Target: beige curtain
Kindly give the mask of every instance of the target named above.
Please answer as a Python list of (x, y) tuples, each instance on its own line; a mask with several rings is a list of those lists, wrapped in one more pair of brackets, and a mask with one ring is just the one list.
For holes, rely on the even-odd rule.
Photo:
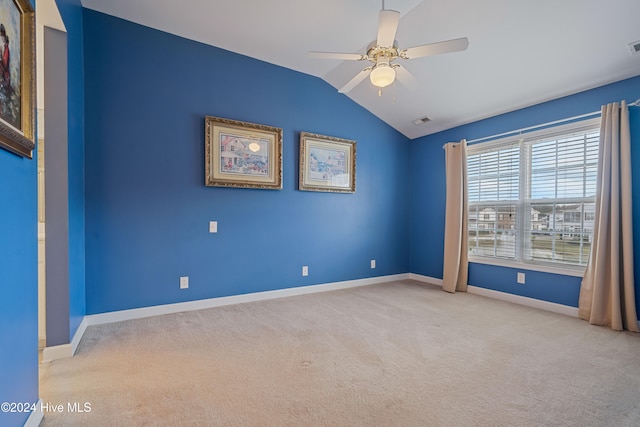
[(593, 240), (589, 259), (581, 287), (579, 301), (579, 316), (592, 324), (609, 326), (615, 330), (628, 330), (638, 332), (638, 324), (635, 304), (632, 229), (632, 207), (630, 138), (628, 110), (625, 100), (621, 105), (614, 103), (602, 107), (596, 200), (596, 208)]
[(466, 139), (458, 143), (449, 143), (444, 146), (446, 162), (446, 210), (444, 244), (443, 290), (453, 293), (457, 291), (465, 292), (467, 288), (468, 270), (468, 228), (467, 221), (468, 213), (467, 202)]

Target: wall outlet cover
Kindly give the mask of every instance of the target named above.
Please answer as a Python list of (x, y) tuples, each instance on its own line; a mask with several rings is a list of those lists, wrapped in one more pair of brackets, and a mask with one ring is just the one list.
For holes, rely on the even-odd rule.
[(188, 276), (182, 276), (184, 277), (180, 277), (180, 289), (187, 289), (189, 286), (189, 280)]

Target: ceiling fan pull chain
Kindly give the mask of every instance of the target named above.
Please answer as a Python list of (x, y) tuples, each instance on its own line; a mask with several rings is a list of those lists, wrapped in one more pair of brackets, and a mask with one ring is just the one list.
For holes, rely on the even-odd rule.
[(395, 105), (396, 105), (397, 101), (396, 82), (396, 81), (395, 79), (392, 85), (392, 104)]

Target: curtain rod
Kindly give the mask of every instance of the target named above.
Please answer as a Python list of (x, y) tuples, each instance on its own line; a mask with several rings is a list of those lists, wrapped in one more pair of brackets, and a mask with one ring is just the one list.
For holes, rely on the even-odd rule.
[[(467, 144), (475, 143), (487, 140), (495, 139), (500, 137), (523, 132), (535, 129), (547, 127), (552, 125), (571, 121), (596, 115), (601, 113), (601, 109), (593, 112), (580, 115), (558, 120), (545, 123), (523, 128), (502, 133), (480, 138), (475, 139), (467, 141)], [(628, 104), (628, 106), (640, 106), (640, 99), (633, 102)], [(446, 144), (442, 146), (444, 148)]]

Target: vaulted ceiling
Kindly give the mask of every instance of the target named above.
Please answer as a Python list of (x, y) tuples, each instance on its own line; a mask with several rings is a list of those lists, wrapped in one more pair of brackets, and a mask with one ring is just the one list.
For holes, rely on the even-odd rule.
[[(394, 9), (401, 13), (396, 39), (403, 48), (462, 37), (469, 38), (469, 48), (465, 51), (399, 62), (416, 77), (417, 83), (409, 89), (397, 82), (380, 92), (366, 79), (346, 95), (411, 139), (634, 76), (640, 75), (640, 53), (633, 54), (629, 44), (640, 41), (640, 0), (386, 0), (384, 9)], [(338, 89), (370, 63), (363, 61), (342, 61), (307, 58), (308, 51), (365, 53), (367, 45), (375, 39), (381, 0), (326, 0), (318, 1), (284, 0), (181, 0), (81, 0), (84, 7), (322, 78)], [(417, 126), (413, 121), (428, 116), (429, 122)]]

